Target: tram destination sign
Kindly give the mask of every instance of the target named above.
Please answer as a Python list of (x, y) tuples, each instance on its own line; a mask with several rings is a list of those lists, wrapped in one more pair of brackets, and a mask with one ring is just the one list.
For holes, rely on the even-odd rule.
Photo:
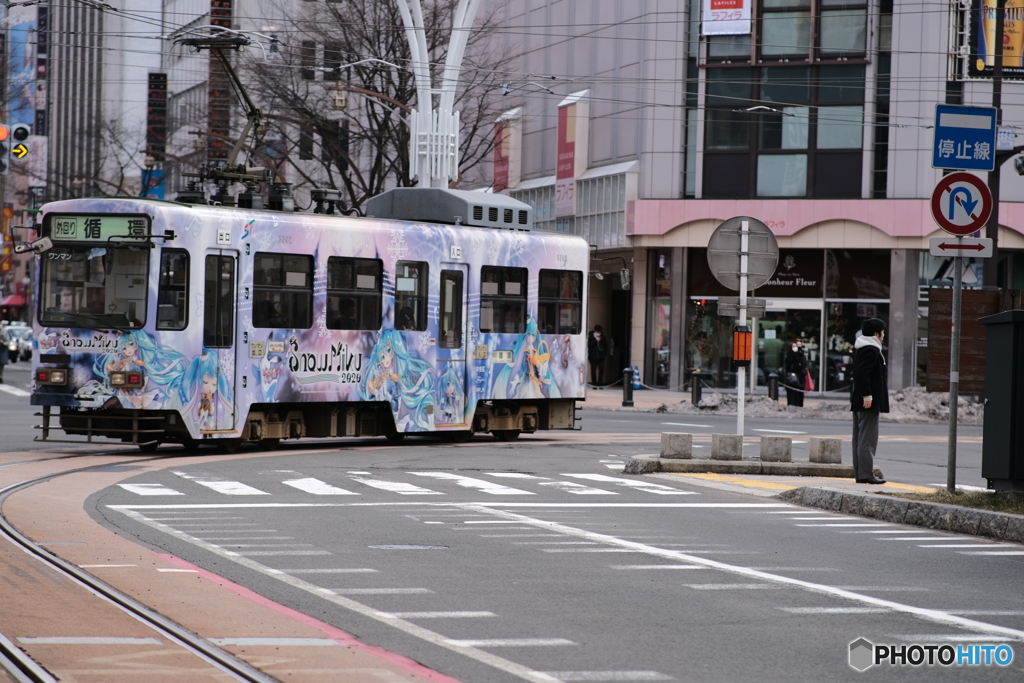
[(47, 219), (50, 228), (49, 237), (55, 242), (104, 242), (126, 238), (147, 238), (150, 234), (150, 217), (145, 215), (83, 214), (79, 215), (57, 214), (48, 214)]

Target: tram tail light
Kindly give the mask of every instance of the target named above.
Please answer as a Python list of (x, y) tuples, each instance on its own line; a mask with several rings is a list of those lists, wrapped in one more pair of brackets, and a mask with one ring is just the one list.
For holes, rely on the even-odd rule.
[(733, 363), (735, 367), (750, 367), (751, 363), (752, 347), (752, 332), (748, 326), (736, 326), (733, 335)]
[(114, 387), (139, 388), (144, 385), (144, 377), (142, 372), (136, 371), (124, 372), (126, 371), (111, 372), (109, 377), (110, 385)]
[(68, 374), (66, 369), (48, 369), (46, 370), (38, 370), (35, 375), (36, 383), (42, 385), (66, 385), (68, 380)]

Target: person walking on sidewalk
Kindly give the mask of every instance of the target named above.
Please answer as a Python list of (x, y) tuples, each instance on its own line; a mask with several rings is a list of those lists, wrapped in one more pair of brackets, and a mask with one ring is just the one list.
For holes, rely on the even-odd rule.
[(601, 325), (595, 325), (593, 329), (588, 336), (588, 358), (591, 368), (591, 382), (595, 387), (599, 387), (604, 384), (603, 369), (604, 360), (607, 354), (607, 343), (603, 336), (603, 331)]
[(853, 362), (851, 397), (851, 408), (853, 412), (853, 431), (852, 440), (855, 477), (857, 483), (884, 484), (886, 480), (873, 477), (873, 461), (878, 442), (880, 413), (889, 413), (889, 400), (887, 386), (887, 369), (881, 346), (885, 336), (885, 323), (877, 318), (870, 318), (862, 324), (862, 336), (856, 340)]
[(805, 382), (808, 369), (808, 363), (804, 352), (802, 343), (798, 341), (793, 341), (785, 357), (784, 366), (786, 377), (787, 406), (803, 407)]

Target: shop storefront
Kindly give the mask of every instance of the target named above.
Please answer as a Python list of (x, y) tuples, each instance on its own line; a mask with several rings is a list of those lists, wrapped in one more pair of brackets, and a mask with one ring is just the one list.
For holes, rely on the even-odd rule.
[[(770, 375), (784, 376), (786, 352), (794, 342), (802, 342), (816, 390), (841, 391), (848, 387), (850, 358), (860, 325), (866, 318), (877, 317), (887, 320), (889, 316), (890, 250), (781, 249), (778, 269), (772, 279), (752, 295), (767, 301), (765, 314), (750, 321), (756, 346), (750, 378), (751, 386), (766, 386)], [(710, 374), (715, 387), (736, 388), (736, 376), (731, 363), (732, 331), (736, 318), (718, 316), (717, 297), (737, 295), (719, 284), (708, 268), (706, 249), (688, 248), (687, 288), (688, 294), (684, 357), (687, 376), (697, 370)]]

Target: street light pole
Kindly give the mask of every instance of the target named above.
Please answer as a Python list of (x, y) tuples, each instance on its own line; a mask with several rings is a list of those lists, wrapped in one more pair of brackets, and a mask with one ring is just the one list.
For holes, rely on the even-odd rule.
[[(410, 177), (418, 177), (420, 187), (448, 187), (449, 182), (459, 177), (459, 113), (454, 111), (455, 93), (470, 31), (481, 0), (460, 0), (455, 10), (445, 66), (439, 88), (433, 89), (422, 8), (419, 0), (396, 0), (405, 27), (416, 85), (418, 105), (410, 114)], [(433, 94), (440, 94), (438, 109), (434, 108)]]

